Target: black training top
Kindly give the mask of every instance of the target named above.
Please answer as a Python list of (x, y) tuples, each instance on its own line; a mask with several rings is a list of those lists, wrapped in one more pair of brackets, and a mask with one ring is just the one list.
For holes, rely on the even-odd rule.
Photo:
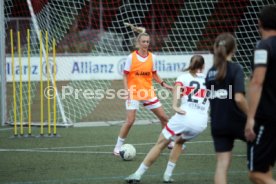
[(240, 126), (240, 123), (245, 124), (246, 120), (246, 116), (237, 106), (235, 102), (234, 97), (235, 93), (245, 93), (244, 80), (244, 76), (243, 71), (240, 65), (236, 63), (227, 62), (227, 72), (225, 78), (221, 81), (216, 81), (216, 77), (217, 71), (214, 66), (208, 71), (206, 79), (206, 86), (208, 90), (210, 102), (211, 112), (211, 124), (212, 130), (220, 130), (222, 134), (224, 129), (226, 133), (228, 128), (235, 128), (235, 124)]
[(263, 85), (262, 93), (255, 117), (258, 118), (276, 123), (276, 68), (276, 36), (273, 36), (261, 41), (260, 41), (256, 48), (254, 55), (254, 68), (259, 67), (265, 67), (267, 68)]

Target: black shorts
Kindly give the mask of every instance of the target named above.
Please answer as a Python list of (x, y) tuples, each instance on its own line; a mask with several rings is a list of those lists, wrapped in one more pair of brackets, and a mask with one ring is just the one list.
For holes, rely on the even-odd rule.
[(253, 143), (248, 143), (247, 155), (248, 163), (248, 168), (250, 171), (254, 171), (266, 173), (270, 168), (274, 166), (276, 159), (276, 135), (275, 137), (276, 131), (276, 122), (270, 123), (266, 123), (256, 120), (256, 125), (254, 128), (256, 134), (256, 138)]
[(212, 130), (212, 135), (214, 143), (214, 147), (216, 152), (227, 152), (232, 151), (234, 145), (234, 141), (237, 139), (239, 139), (245, 141), (244, 132), (244, 127), (241, 123), (241, 125), (234, 127), (230, 127), (229, 129), (221, 130)]

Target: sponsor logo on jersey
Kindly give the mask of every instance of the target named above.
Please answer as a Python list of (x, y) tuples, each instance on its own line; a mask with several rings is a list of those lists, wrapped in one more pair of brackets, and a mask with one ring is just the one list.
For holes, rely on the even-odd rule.
[(141, 72), (137, 71), (135, 73), (136, 76), (149, 76), (151, 72), (149, 72), (139, 71)]

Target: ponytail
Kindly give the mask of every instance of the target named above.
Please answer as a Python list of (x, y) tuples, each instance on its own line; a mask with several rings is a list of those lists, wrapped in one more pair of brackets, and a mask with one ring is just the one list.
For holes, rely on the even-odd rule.
[(224, 45), (218, 45), (214, 52), (214, 64), (217, 70), (216, 80), (221, 81), (225, 78), (227, 70), (227, 64), (226, 59), (227, 55), (226, 53), (226, 49)]
[(124, 25), (127, 26), (131, 27), (131, 28), (134, 32), (139, 33), (139, 34), (136, 39), (135, 42), (135, 47), (138, 48), (139, 48), (138, 43), (141, 37), (144, 36), (150, 36), (148, 35), (150, 34), (146, 33), (146, 29), (143, 27), (137, 27), (132, 24), (128, 23), (125, 22)]
[(216, 39), (214, 45), (214, 66), (216, 67), (217, 71), (216, 79), (217, 81), (221, 81), (225, 78), (227, 71), (227, 59), (228, 55), (235, 51), (236, 46), (236, 42), (234, 37), (229, 33), (221, 33)]

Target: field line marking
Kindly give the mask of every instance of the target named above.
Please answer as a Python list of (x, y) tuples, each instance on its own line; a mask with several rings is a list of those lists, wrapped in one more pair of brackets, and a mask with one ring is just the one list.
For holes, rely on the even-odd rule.
[(1, 128), (0, 131), (4, 131), (11, 130), (14, 128)]
[[(119, 176), (99, 177), (83, 177), (77, 178), (79, 177), (72, 178), (68, 178), (63, 180), (59, 179), (53, 179), (36, 181), (32, 181), (16, 182), (5, 182), (5, 184), (29, 184), (48, 183), (52, 183), (50, 184), (57, 183), (65, 183), (63, 182), (70, 183), (75, 183), (78, 181), (82, 182), (87, 181), (100, 181), (107, 182), (107, 180), (112, 180), (112, 181), (116, 180), (121, 180), (123, 181), (126, 176), (127, 175), (123, 176)], [(214, 172), (215, 171), (196, 171), (198, 172), (192, 171), (188, 171), (184, 172), (174, 173), (173, 176), (187, 176), (191, 175), (196, 176), (200, 175), (200, 176), (204, 175), (213, 176)], [(234, 175), (241, 175), (246, 174), (249, 172), (244, 170), (236, 171), (231, 170), (227, 173), (233, 176)], [(151, 177), (153, 178), (162, 176), (162, 174), (158, 173), (155, 173), (151, 174), (145, 174), (144, 177)], [(195, 178), (193, 179), (197, 180), (197, 178)]]
[[(76, 154), (110, 154), (112, 157), (112, 152), (94, 151), (71, 151), (65, 150), (67, 151), (57, 150), (50, 150), (32, 149), (0, 149), (0, 152), (24, 152), (41, 153), (59, 153)], [(210, 154), (204, 153), (205, 154), (195, 153), (185, 153), (182, 155), (189, 156), (213, 156), (217, 155), (213, 153)], [(242, 154), (239, 154), (235, 155), (232, 156), (236, 157), (243, 157), (247, 156)], [(148, 153), (137, 153), (137, 155), (145, 155)], [(160, 153), (163, 155), (168, 155), (171, 153)]]
[[(74, 149), (83, 148), (92, 148), (107, 147), (113, 147), (116, 145), (114, 144), (109, 144), (105, 145), (92, 145), (76, 146), (72, 146), (62, 147), (58, 147), (42, 148), (31, 148), (34, 149), (72, 149), (76, 148)], [(208, 143), (212, 143), (212, 141), (191, 141), (184, 144), (193, 144)], [(136, 144), (132, 144), (135, 146), (153, 145), (156, 143), (138, 143)]]

